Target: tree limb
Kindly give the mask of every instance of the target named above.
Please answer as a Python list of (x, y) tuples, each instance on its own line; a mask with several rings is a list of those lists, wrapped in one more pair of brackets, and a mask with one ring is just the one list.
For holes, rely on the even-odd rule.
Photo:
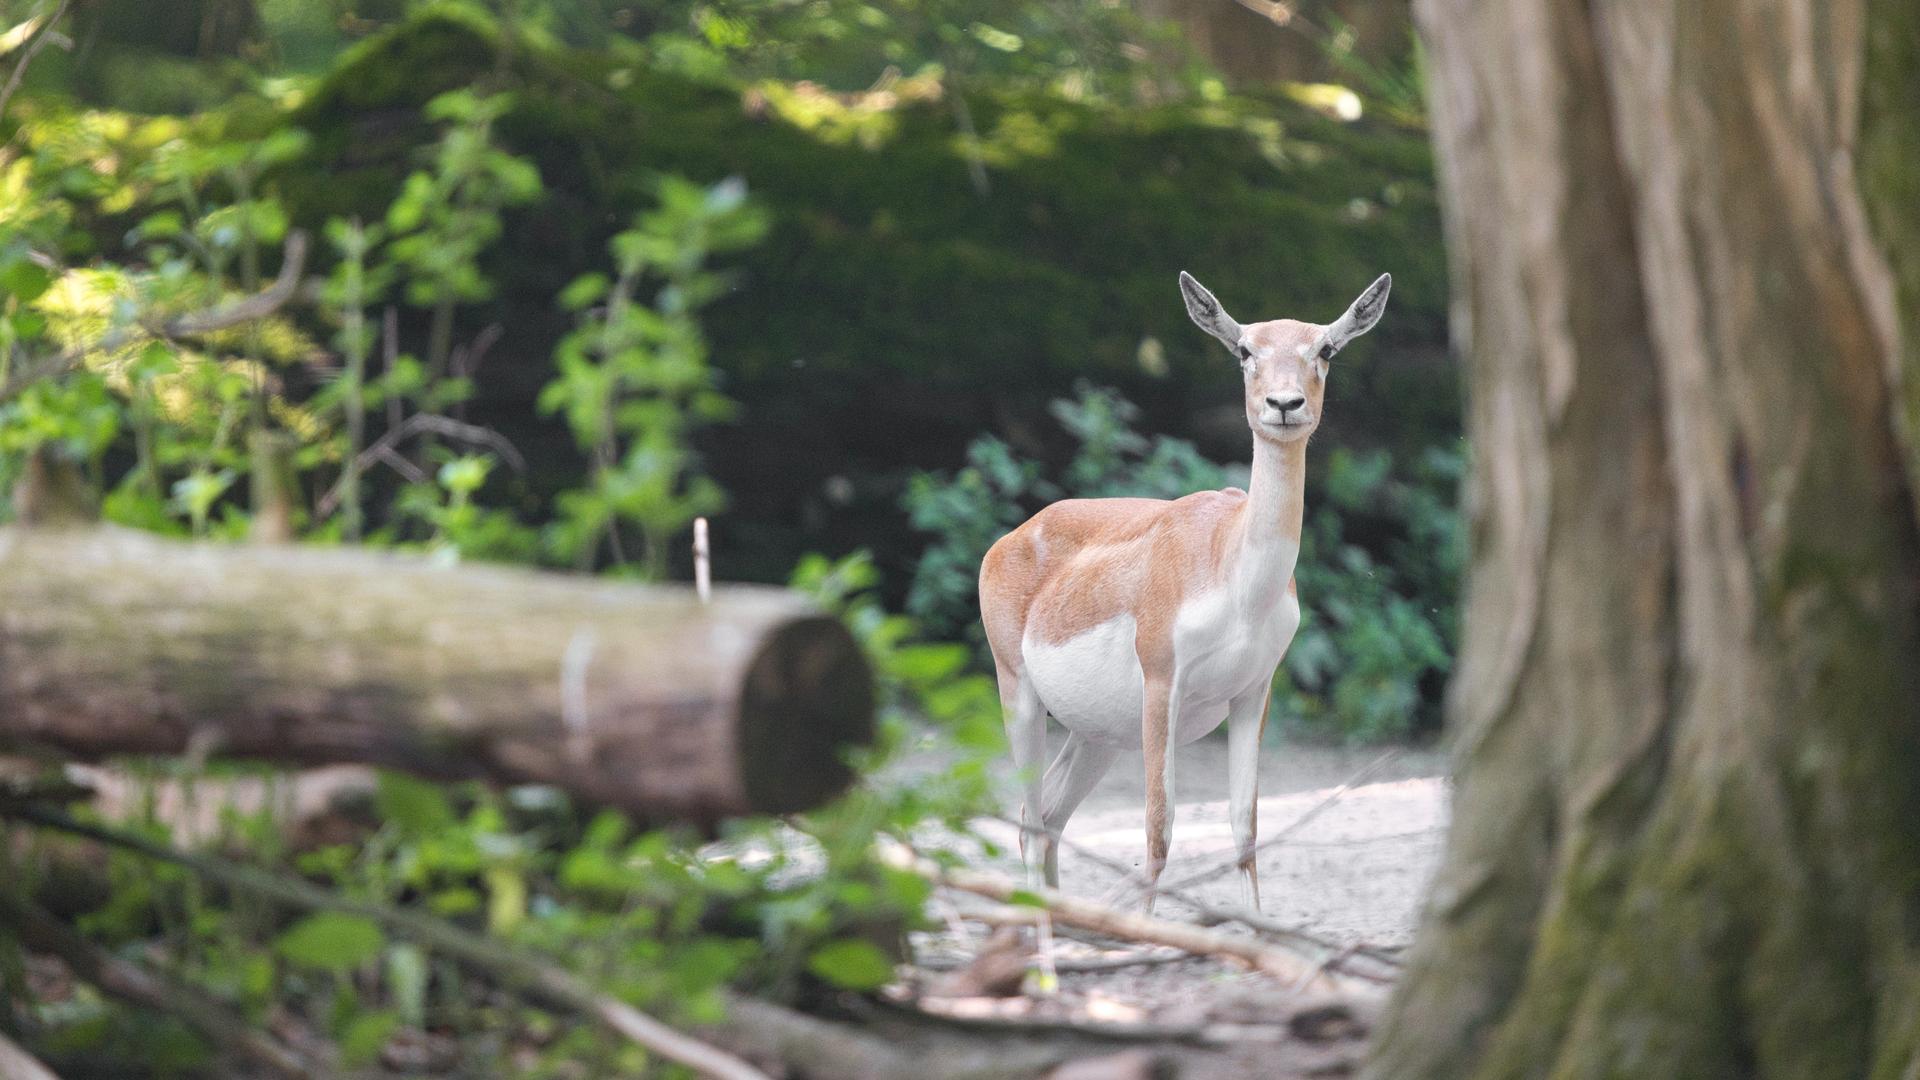
[(204, 878), (296, 908), (341, 912), (369, 919), (506, 983), (516, 985), (550, 1005), (593, 1018), (612, 1031), (659, 1056), (684, 1065), (716, 1080), (768, 1080), (767, 1076), (739, 1058), (675, 1030), (616, 999), (599, 992), (563, 970), (501, 942), (483, 938), (431, 917), (337, 895), (303, 881), (207, 856), (183, 852), (127, 832), (82, 822), (59, 810), (40, 805), (0, 802), (0, 816), (70, 833), (188, 869)]
[[(194, 988), (100, 949), (40, 907), (6, 890), (0, 890), (0, 914), (28, 948), (60, 958), (77, 977), (109, 996), (176, 1017), (214, 1045), (234, 1053), (278, 1077), (303, 1078), (314, 1075), (314, 1065), (253, 1027), (224, 1004)], [(18, 1075), (0, 1067), (0, 1075), (11, 1078)]]
[[(1322, 964), (1340, 968), (1358, 977), (1383, 982), (1390, 981), (1401, 965), (1398, 960), (1369, 945), (1344, 945), (1252, 910), (1215, 905), (1180, 887), (1155, 885), (1137, 870), (1066, 838), (1058, 831), (1023, 823), (1003, 815), (993, 815), (993, 819), (1030, 834), (1048, 837), (1102, 867), (1126, 877), (1142, 890), (1171, 898), (1192, 907), (1206, 927), (1235, 922), (1293, 945), (1314, 950), (1313, 959)], [(1388, 974), (1351, 970), (1343, 965), (1355, 956), (1363, 956), (1390, 969)], [(1271, 843), (1277, 844), (1284, 837), (1275, 837)]]
[(1007, 903), (1036, 908), (1061, 923), (1127, 940), (1173, 946), (1189, 952), (1230, 959), (1294, 985), (1322, 984), (1328, 989), (1357, 996), (1375, 996), (1381, 988), (1335, 972), (1320, 970), (1316, 964), (1255, 938), (1236, 937), (1192, 925), (1121, 911), (1042, 887), (1026, 888), (1003, 876), (980, 871), (944, 867), (920, 857), (904, 846), (893, 842), (882, 847), (880, 857), (889, 864), (920, 875), (937, 884)]
[(71, 369), (90, 353), (115, 351), (144, 338), (195, 337), (265, 317), (286, 304), (298, 290), (308, 247), (307, 233), (295, 228), (287, 233), (280, 271), (274, 282), (257, 294), (200, 312), (189, 313), (155, 325), (137, 323), (115, 329), (94, 342), (68, 349), (16, 375), (0, 388), (0, 403), (10, 399), (29, 385)]
[(200, 336), (262, 318), (276, 311), (293, 297), (300, 282), (308, 247), (308, 236), (302, 229), (292, 229), (286, 236), (281, 267), (276, 279), (261, 292), (209, 310), (179, 316), (160, 325), (154, 332), (156, 336), (171, 338)]
[(0, 89), (0, 119), (4, 118), (5, 109), (19, 86), (27, 69), (42, 48), (55, 36), (54, 27), (63, 16), (70, 4), (70, 0), (61, 0), (53, 13), (45, 19), (32, 33), (31, 39), (24, 46), (21, 57), (16, 63), (4, 87)]

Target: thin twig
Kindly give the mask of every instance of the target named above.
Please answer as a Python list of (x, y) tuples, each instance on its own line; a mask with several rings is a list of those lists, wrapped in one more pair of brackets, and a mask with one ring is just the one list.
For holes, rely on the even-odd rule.
[[(1042, 887), (1024, 888), (1005, 876), (958, 868), (943, 867), (919, 856), (901, 844), (883, 841), (878, 853), (883, 862), (918, 874), (937, 884), (997, 900), (1039, 908), (1043, 914), (1064, 925), (1073, 925), (1125, 940), (1172, 946), (1189, 952), (1231, 959), (1292, 984), (1310, 975), (1315, 965), (1293, 953), (1273, 946), (1260, 939), (1226, 935), (1202, 927), (1121, 911)], [(1335, 989), (1362, 993), (1362, 985), (1343, 975), (1327, 972), (1317, 977)]]
[(298, 288), (307, 252), (308, 238), (304, 230), (294, 229), (286, 235), (281, 268), (273, 283), (258, 293), (208, 311), (188, 314), (167, 321), (158, 328), (157, 336), (170, 338), (200, 336), (257, 320), (273, 313), (293, 297)]
[(27, 69), (39, 52), (55, 35), (54, 28), (69, 7), (70, 0), (61, 0), (51, 16), (47, 17), (32, 33), (32, 37), (24, 46), (21, 57), (16, 63), (4, 87), (0, 89), (0, 118), (4, 118), (6, 107), (21, 83)]
[(500, 942), (475, 935), (434, 918), (336, 894), (302, 881), (207, 856), (183, 852), (130, 833), (82, 822), (61, 811), (40, 805), (0, 803), (0, 815), (80, 836), (186, 868), (203, 877), (294, 907), (341, 912), (366, 918), (509, 983), (517, 984), (553, 1005), (594, 1018), (609, 1029), (660, 1056), (720, 1080), (768, 1080), (765, 1074), (737, 1057), (676, 1030), (619, 1001), (597, 991), (564, 970)]
[[(1139, 967), (1159, 966), (1193, 959), (1192, 954), (1180, 949), (1162, 952), (1145, 952), (1127, 956), (1055, 960), (1056, 971), (1062, 974), (1079, 974), (1102, 973)], [(948, 958), (935, 960), (916, 959), (914, 967), (933, 972), (942, 972), (961, 969), (967, 966), (972, 960)]]
[[(427, 479), (426, 472), (397, 452), (398, 445), (413, 435), (426, 432), (454, 440), (487, 447), (499, 455), (514, 471), (524, 473), (526, 469), (525, 459), (508, 439), (493, 430), (435, 414), (414, 414), (390, 429), (355, 458), (356, 467), (363, 471), (376, 462), (386, 462), (413, 483)], [(338, 507), (345, 494), (345, 476), (322, 497), (316, 507), (317, 516), (326, 517)]]
[[(1243, 908), (1231, 908), (1215, 905), (1180, 887), (1154, 885), (1139, 871), (1063, 836), (1059, 831), (1022, 823), (1003, 815), (990, 815), (993, 819), (1030, 833), (1054, 839), (1069, 849), (1113, 872), (1123, 875), (1139, 889), (1182, 902), (1196, 911), (1204, 927), (1236, 922), (1283, 941), (1314, 947), (1323, 956), (1339, 953), (1348, 947), (1301, 928)], [(1361, 945), (1357, 952), (1391, 968), (1398, 969), (1398, 960), (1375, 952), (1371, 946)], [(1349, 974), (1378, 981), (1390, 981), (1390, 977), (1367, 972), (1348, 970)]]
[(91, 353), (116, 351), (144, 338), (168, 339), (199, 336), (265, 317), (284, 305), (297, 292), (308, 243), (305, 232), (295, 229), (287, 235), (280, 274), (268, 288), (243, 299), (204, 311), (183, 315), (156, 325), (137, 323), (115, 329), (94, 342), (66, 350), (27, 371), (14, 375), (0, 390), (0, 402), (6, 401), (29, 385), (69, 370)]
[[(1293, 833), (1302, 828), (1379, 770), (1399, 756), (1399, 748), (1393, 748), (1384, 752), (1356, 772), (1312, 807), (1301, 814), (1269, 839), (1257, 844), (1247, 857), (1256, 857), (1260, 853), (1285, 843)], [(1234, 859), (1204, 871), (1200, 871), (1163, 888), (1162, 892), (1174, 889), (1185, 889), (1233, 872), (1243, 861), (1237, 855)]]
[(277, 1076), (300, 1078), (314, 1075), (314, 1066), (287, 1047), (251, 1027), (245, 1019), (220, 1002), (193, 988), (98, 948), (43, 909), (7, 891), (0, 891), (0, 912), (28, 948), (59, 957), (77, 978), (94, 986), (107, 995), (175, 1017), (214, 1044), (227, 1049)]
[(1227, 1024), (1172, 1024), (1149, 1021), (1102, 1021), (1061, 1016), (969, 1015), (941, 1003), (947, 999), (929, 998), (906, 1002), (881, 998), (868, 1010), (876, 1012), (884, 1008), (912, 1017), (929, 1019), (960, 1028), (995, 1032), (999, 1034), (1063, 1034), (1125, 1042), (1179, 1042), (1200, 1045), (1218, 1045), (1250, 1041), (1284, 1041), (1288, 1034), (1282, 1027)]

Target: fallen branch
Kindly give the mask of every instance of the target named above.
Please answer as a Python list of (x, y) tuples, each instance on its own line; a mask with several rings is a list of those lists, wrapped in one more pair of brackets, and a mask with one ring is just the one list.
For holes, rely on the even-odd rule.
[(1283, 1041), (1288, 1033), (1280, 1026), (1215, 1023), (1170, 1024), (1144, 1020), (1105, 1021), (1064, 1016), (1022, 1015), (995, 1015), (991, 1013), (969, 1013), (958, 1005), (965, 1000), (926, 997), (907, 1001), (879, 999), (882, 1006), (908, 1016), (926, 1018), (956, 1027), (1002, 1034), (1068, 1035), (1119, 1042), (1174, 1042), (1205, 1046), (1215, 1046), (1251, 1041)]
[[(0, 889), (0, 915), (27, 948), (57, 957), (80, 979), (109, 996), (177, 1018), (208, 1041), (279, 1077), (302, 1078), (315, 1075), (314, 1065), (275, 1040), (257, 1030), (227, 1006), (193, 988), (100, 949), (38, 906)], [(13, 1077), (17, 1074), (0, 1068), (0, 1076)]]
[(0, 803), (0, 816), (66, 832), (189, 869), (204, 878), (298, 908), (339, 912), (366, 918), (507, 983), (514, 984), (551, 1005), (596, 1019), (604, 1026), (662, 1058), (682, 1064), (716, 1080), (769, 1080), (763, 1073), (733, 1055), (673, 1029), (634, 1008), (597, 991), (565, 971), (505, 945), (426, 916), (334, 894), (308, 883), (207, 856), (183, 852), (126, 832), (82, 822), (61, 811), (40, 805)]
[[(1400, 755), (1398, 748), (1387, 750), (1356, 772), (1317, 803), (1301, 814), (1270, 838), (1257, 844), (1249, 856), (1257, 858), (1258, 854), (1283, 844), (1296, 832), (1314, 819), (1375, 773)], [(1160, 889), (1164, 893), (1177, 889), (1186, 889), (1231, 873), (1239, 867), (1243, 859), (1237, 856), (1208, 870), (1197, 872)]]
[(0, 1033), (0, 1076), (12, 1080), (60, 1080), (60, 1078), (36, 1058), (7, 1038), (4, 1033)]
[[(1150, 891), (1184, 903), (1197, 913), (1204, 927), (1236, 922), (1280, 940), (1316, 950), (1313, 958), (1323, 965), (1331, 964), (1358, 977), (1381, 982), (1391, 982), (1401, 968), (1400, 962), (1369, 945), (1345, 945), (1254, 911), (1215, 905), (1178, 886), (1160, 886), (1152, 883), (1139, 871), (1063, 836), (1059, 831), (1022, 823), (1002, 815), (994, 815), (994, 819), (1031, 834), (1046, 836), (1102, 867), (1126, 877), (1144, 892)], [(1344, 964), (1355, 956), (1363, 956), (1389, 969), (1385, 974), (1347, 969)]]
[(1023, 887), (1007, 877), (985, 872), (939, 866), (899, 844), (885, 844), (879, 853), (883, 860), (897, 868), (917, 873), (936, 884), (1011, 904), (1035, 908), (1059, 922), (1124, 940), (1172, 946), (1192, 953), (1230, 959), (1291, 984), (1323, 983), (1328, 990), (1365, 996), (1377, 993), (1380, 988), (1330, 971), (1319, 971), (1314, 963), (1258, 939), (1230, 936), (1197, 926), (1121, 911), (1042, 887)]
[[(1061, 974), (1078, 974), (1101, 973), (1140, 967), (1158, 966), (1193, 959), (1192, 954), (1181, 949), (1162, 952), (1144, 952), (1126, 956), (1055, 960), (1056, 971)], [(962, 958), (920, 959), (914, 962), (914, 967), (931, 972), (944, 972), (964, 969), (972, 961)]]
[(855, 1027), (803, 1014), (759, 999), (735, 995), (728, 999), (726, 1029), (708, 1029), (707, 1035), (743, 1055), (786, 1062), (796, 1075), (825, 1080), (899, 1080), (902, 1076), (922, 1080), (1037, 1080), (1067, 1062), (1071, 1054), (1055, 1049), (1017, 1051), (1000, 1044), (972, 1052), (944, 1051), (931, 1055), (904, 1047), (899, 1041)]
[(47, 43), (59, 35), (54, 28), (66, 12), (71, 0), (61, 0), (54, 12), (32, 29), (30, 38), (25, 44), (20, 58), (15, 64), (4, 87), (0, 89), (0, 118), (4, 117), (5, 110), (21, 83), (28, 67)]

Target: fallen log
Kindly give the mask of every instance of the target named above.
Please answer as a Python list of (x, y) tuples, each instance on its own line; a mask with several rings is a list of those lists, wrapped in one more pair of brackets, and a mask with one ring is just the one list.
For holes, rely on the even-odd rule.
[(763, 587), (724, 586), (703, 606), (690, 589), (645, 586), (501, 567), (445, 566), (417, 556), (349, 549), (184, 543), (110, 527), (0, 529), (0, 744), (47, 745), (84, 758), (208, 748), (216, 754), (313, 764), (355, 761), (440, 776), (551, 784), (587, 803), (626, 809), (646, 818), (709, 822), (732, 814), (793, 812), (820, 804), (851, 782), (844, 751), (871, 740), (874, 704), (870, 668), (846, 628), (791, 592)]

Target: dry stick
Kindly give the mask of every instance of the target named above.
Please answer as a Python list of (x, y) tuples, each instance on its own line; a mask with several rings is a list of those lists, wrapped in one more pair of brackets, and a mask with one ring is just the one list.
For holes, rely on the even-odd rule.
[[(396, 447), (408, 437), (424, 431), (455, 440), (492, 448), (515, 472), (526, 472), (526, 461), (508, 439), (493, 430), (439, 415), (420, 413), (390, 428), (377, 440), (364, 449), (355, 459), (356, 468), (363, 471), (376, 462), (386, 462), (414, 482), (425, 479), (425, 472), (398, 455)], [(344, 496), (344, 479), (332, 487), (316, 506), (316, 513), (324, 518), (337, 508)]]
[(1257, 938), (1235, 937), (1193, 925), (1124, 912), (1042, 887), (1024, 888), (1002, 875), (941, 866), (919, 857), (903, 845), (889, 843), (880, 848), (880, 858), (893, 866), (920, 874), (934, 883), (1007, 903), (1036, 907), (1056, 921), (1124, 939), (1172, 946), (1193, 953), (1229, 958), (1287, 982), (1324, 981), (1331, 989), (1358, 994), (1369, 994), (1379, 988), (1328, 971), (1313, 976), (1314, 965), (1293, 953), (1267, 944)]
[(15, 65), (4, 87), (0, 89), (0, 118), (4, 117), (6, 106), (18, 88), (28, 67), (48, 41), (55, 36), (54, 28), (68, 8), (70, 0), (61, 0), (55, 11), (33, 30), (31, 39), (23, 49), (21, 58)]
[[(40, 907), (11, 894), (0, 891), (0, 912), (27, 947), (59, 957), (77, 977), (110, 996), (175, 1017), (213, 1044), (228, 1049), (276, 1076), (299, 1078), (314, 1075), (314, 1065), (258, 1030), (223, 1004), (196, 989), (101, 950)], [(14, 1075), (0, 1070), (0, 1077)]]
[(6, 1037), (5, 1033), (0, 1033), (0, 1076), (10, 1080), (61, 1080), (58, 1076), (37, 1059)]
[(709, 603), (711, 598), (711, 573), (708, 519), (704, 516), (696, 518), (693, 524), (693, 554), (696, 591), (700, 602), (704, 604)]
[(934, 998), (911, 1004), (882, 998), (870, 1009), (876, 1013), (884, 1009), (961, 1028), (1005, 1034), (1065, 1034), (1122, 1042), (1177, 1042), (1208, 1046), (1250, 1041), (1283, 1041), (1288, 1035), (1282, 1026), (1201, 1023), (1173, 1024), (1150, 1021), (1113, 1021), (1081, 1020), (1066, 1016), (967, 1015)]
[(998, 1043), (979, 1049), (944, 1049), (936, 1055), (918, 1051), (893, 1039), (794, 1011), (755, 998), (736, 996), (728, 1001), (729, 1028), (724, 1037), (737, 1049), (788, 1064), (796, 1075), (849, 1080), (895, 1080), (907, 1076), (922, 1080), (1035, 1080), (1050, 1073), (1074, 1055), (1058, 1047), (1024, 1050)]
[[(1159, 886), (1152, 883), (1139, 871), (1076, 842), (1067, 839), (1058, 831), (1020, 823), (1002, 815), (992, 815), (993, 819), (1033, 834), (1046, 836), (1109, 870), (1125, 876), (1142, 889), (1180, 901), (1193, 908), (1207, 927), (1235, 921), (1257, 931), (1283, 940), (1311, 946), (1322, 954), (1313, 958), (1325, 964), (1325, 958), (1344, 953), (1361, 954), (1397, 971), (1400, 966), (1398, 961), (1377, 952), (1373, 946), (1349, 947), (1254, 911), (1216, 906), (1185, 890), (1174, 886)], [(1380, 981), (1390, 981), (1390, 977), (1343, 968), (1355, 976)]]
[(587, 1015), (651, 1052), (719, 1080), (768, 1080), (766, 1075), (739, 1058), (675, 1030), (620, 1001), (599, 992), (563, 970), (505, 945), (471, 934), (433, 918), (336, 895), (308, 883), (207, 856), (186, 853), (128, 833), (84, 823), (63, 812), (39, 805), (0, 802), (0, 815), (87, 838), (185, 868), (224, 885), (296, 907), (340, 912), (369, 919), (510, 983), (517, 983), (554, 1006)]
[[(1054, 964), (1058, 972), (1064, 974), (1100, 973), (1139, 967), (1158, 966), (1192, 959), (1192, 955), (1182, 950), (1163, 952), (1143, 953), (1114, 957), (1058, 960)], [(947, 959), (929, 960), (921, 959), (914, 962), (914, 966), (927, 971), (940, 972), (962, 969), (971, 963), (972, 959)]]
[(64, 351), (34, 369), (15, 376), (0, 388), (0, 401), (5, 401), (32, 383), (70, 369), (89, 353), (115, 351), (143, 337), (166, 339), (199, 336), (265, 317), (286, 304), (297, 292), (305, 262), (308, 240), (305, 231), (294, 229), (286, 237), (280, 274), (266, 289), (245, 298), (201, 312), (189, 313), (157, 325), (139, 324), (120, 328), (92, 343)]
[[(1256, 858), (1259, 853), (1284, 843), (1290, 836), (1337, 802), (1354, 788), (1400, 755), (1399, 749), (1390, 749), (1375, 758), (1313, 806), (1296, 818), (1272, 837), (1260, 843), (1247, 856)], [(1172, 885), (1160, 888), (1160, 892), (1169, 892), (1174, 889), (1186, 889), (1227, 874), (1238, 868), (1242, 861), (1237, 855), (1234, 859), (1179, 880)]]

